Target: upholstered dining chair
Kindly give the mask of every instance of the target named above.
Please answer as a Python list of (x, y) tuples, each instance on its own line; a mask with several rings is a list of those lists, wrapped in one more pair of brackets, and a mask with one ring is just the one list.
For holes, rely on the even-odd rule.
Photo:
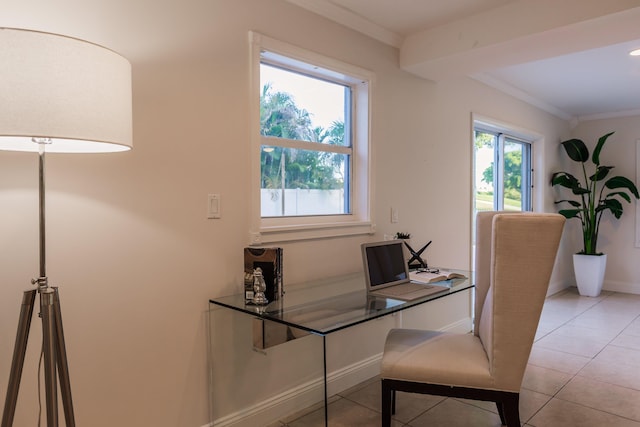
[(502, 424), (511, 427), (520, 427), (519, 408), (519, 395), (522, 381), (547, 291), (565, 219), (559, 214), (482, 212), (477, 215), (476, 228), (475, 286), (475, 312), (473, 333), (462, 334), (406, 329), (394, 329), (389, 332), (384, 349), (381, 371), (382, 395), (382, 426), (390, 426), (392, 414), (395, 410), (396, 391), (458, 397), (495, 402)]

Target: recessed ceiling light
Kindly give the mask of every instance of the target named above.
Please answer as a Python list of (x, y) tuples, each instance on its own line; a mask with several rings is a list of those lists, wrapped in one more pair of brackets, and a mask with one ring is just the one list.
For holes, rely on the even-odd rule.
[(629, 54), (629, 55), (634, 56), (640, 56), (640, 48), (638, 49), (632, 50)]

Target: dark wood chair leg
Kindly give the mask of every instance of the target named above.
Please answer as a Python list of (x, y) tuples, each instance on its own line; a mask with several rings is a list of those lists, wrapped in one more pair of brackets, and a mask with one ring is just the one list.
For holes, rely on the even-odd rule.
[(383, 379), (381, 383), (382, 387), (382, 396), (381, 400), (382, 418), (382, 427), (391, 427), (391, 422), (392, 408), (395, 395), (395, 391), (391, 389), (387, 383)]
[(508, 427), (520, 427), (519, 408), (519, 394), (511, 394), (504, 399), (503, 406), (504, 416), (505, 420), (502, 422)]
[(391, 414), (394, 415), (395, 415), (396, 411), (396, 390), (392, 390), (392, 395), (391, 400), (392, 398), (391, 405)]
[(505, 416), (504, 411), (504, 406), (502, 402), (496, 402), (496, 404), (499, 416), (500, 416), (501, 424), (503, 426), (507, 425), (506, 424)]

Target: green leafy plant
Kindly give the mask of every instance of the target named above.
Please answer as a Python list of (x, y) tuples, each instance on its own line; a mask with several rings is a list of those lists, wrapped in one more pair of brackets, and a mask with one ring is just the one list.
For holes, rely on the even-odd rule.
[(570, 159), (581, 164), (583, 181), (581, 181), (568, 172), (555, 172), (552, 176), (551, 185), (570, 189), (573, 195), (577, 196), (578, 200), (565, 199), (554, 202), (557, 204), (568, 203), (572, 208), (559, 210), (559, 213), (568, 219), (577, 218), (581, 220), (583, 239), (583, 249), (579, 254), (592, 255), (599, 255), (597, 248), (600, 221), (604, 211), (610, 211), (616, 219), (620, 218), (623, 212), (622, 200), (631, 203), (631, 193), (636, 199), (640, 198), (637, 187), (630, 179), (620, 176), (609, 177), (609, 173), (614, 167), (600, 165), (600, 155), (605, 142), (615, 132), (612, 132), (600, 137), (591, 157), (591, 161), (594, 169), (591, 175), (588, 175), (586, 164), (590, 159), (589, 151), (583, 141), (579, 139), (571, 139), (561, 143)]
[(411, 236), (410, 233), (399, 232), (398, 231), (394, 237), (396, 239), (410, 239)]

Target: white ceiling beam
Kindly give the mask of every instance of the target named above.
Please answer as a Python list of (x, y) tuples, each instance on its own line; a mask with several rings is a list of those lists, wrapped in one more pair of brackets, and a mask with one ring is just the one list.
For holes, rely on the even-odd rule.
[(467, 76), (488, 70), (623, 42), (640, 38), (640, 0), (536, 0), (518, 0), (501, 7), (409, 36), (404, 40), (400, 52), (400, 67), (426, 79), (437, 81), (452, 76)]
[(294, 4), (359, 32), (393, 47), (399, 48), (402, 44), (403, 37), (374, 23), (355, 13), (332, 3), (326, 1), (310, 0), (286, 0), (290, 3)]

